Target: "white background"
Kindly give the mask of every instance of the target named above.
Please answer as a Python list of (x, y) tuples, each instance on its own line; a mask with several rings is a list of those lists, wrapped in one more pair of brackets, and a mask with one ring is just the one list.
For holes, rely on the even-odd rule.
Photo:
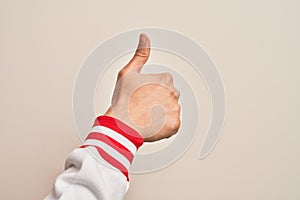
[[(75, 129), (72, 113), (72, 99), (73, 85), (81, 64), (91, 50), (98, 44), (114, 34), (135, 28), (151, 26), (173, 29), (182, 32), (204, 46), (217, 65), (223, 77), (227, 96), (227, 118), (222, 137), (211, 155), (203, 161), (198, 161), (199, 151), (206, 125), (191, 147), (179, 161), (167, 168), (155, 173), (131, 176), (131, 186), (126, 199), (131, 200), (173, 199), (238, 200), (293, 200), (300, 199), (299, 187), (300, 183), (299, 113), (299, 83), (300, 22), (299, 1), (294, 0), (212, 1), (99, 1), (20, 1), (1, 1), (0, 3), (0, 118), (1, 122), (0, 169), (0, 199), (41, 199), (49, 192), (56, 177), (62, 170), (64, 160), (69, 152), (81, 143)], [(209, 117), (208, 100), (203, 89), (203, 102), (199, 102), (203, 110), (203, 123), (207, 124)], [(96, 97), (101, 104), (101, 91), (97, 91)], [(96, 106), (100, 114), (102, 106)], [(107, 99), (109, 92), (102, 95)]]

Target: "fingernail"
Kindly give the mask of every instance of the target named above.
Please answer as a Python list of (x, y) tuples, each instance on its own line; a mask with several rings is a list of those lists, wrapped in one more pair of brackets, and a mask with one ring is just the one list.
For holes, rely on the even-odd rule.
[(139, 37), (139, 46), (145, 46), (145, 45), (147, 41), (145, 35), (146, 34), (141, 33)]

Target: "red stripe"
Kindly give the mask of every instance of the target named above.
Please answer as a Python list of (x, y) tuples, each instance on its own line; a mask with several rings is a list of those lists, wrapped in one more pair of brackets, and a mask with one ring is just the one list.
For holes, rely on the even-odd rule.
[(143, 144), (143, 139), (138, 132), (133, 129), (124, 123), (117, 119), (107, 116), (99, 116), (95, 121), (94, 126), (98, 126), (99, 125), (107, 127), (117, 132), (125, 137), (129, 140), (135, 145), (137, 149)]
[(129, 181), (128, 172), (125, 166), (123, 165), (117, 160), (111, 156), (102, 149), (99, 147), (92, 145), (83, 145), (79, 148), (89, 147), (87, 146), (92, 146), (96, 148), (99, 154), (103, 159), (109, 163), (114, 167), (118, 169), (124, 174), (127, 179), (127, 181)]
[(101, 141), (107, 144), (112, 147), (129, 160), (130, 162), (131, 163), (133, 159), (134, 155), (124, 146), (112, 138), (102, 133), (96, 132), (91, 132), (86, 139), (93, 139)]

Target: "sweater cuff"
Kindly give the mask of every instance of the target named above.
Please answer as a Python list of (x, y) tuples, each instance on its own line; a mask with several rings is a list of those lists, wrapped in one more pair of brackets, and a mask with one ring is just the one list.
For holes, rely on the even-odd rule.
[(119, 120), (112, 117), (106, 116), (99, 116), (95, 121), (92, 129), (81, 148), (85, 148), (90, 146), (95, 148), (97, 150), (97, 154), (109, 165), (116, 169), (121, 171), (125, 175), (128, 181), (128, 170), (136, 152), (143, 143), (143, 139), (138, 132)]

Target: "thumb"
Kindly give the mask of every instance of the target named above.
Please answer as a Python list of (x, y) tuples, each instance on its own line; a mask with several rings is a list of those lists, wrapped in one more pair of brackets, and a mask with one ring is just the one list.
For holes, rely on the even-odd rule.
[(147, 61), (150, 55), (150, 41), (147, 35), (142, 33), (141, 35), (140, 33), (139, 42), (137, 48), (133, 57), (129, 62), (120, 72), (121, 76), (122, 75), (130, 71), (140, 72), (143, 66)]

